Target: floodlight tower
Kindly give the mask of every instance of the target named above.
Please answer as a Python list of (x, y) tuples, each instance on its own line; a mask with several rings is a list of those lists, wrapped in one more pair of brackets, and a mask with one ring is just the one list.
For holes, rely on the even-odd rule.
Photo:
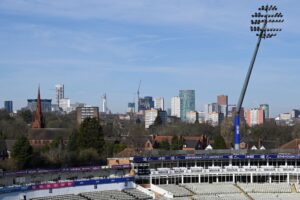
[(255, 49), (243, 86), (238, 102), (236, 110), (234, 125), (234, 148), (239, 151), (240, 145), (240, 114), (241, 108), (247, 88), (252, 71), (256, 58), (260, 44), (262, 39), (266, 39), (271, 38), (277, 35), (277, 32), (279, 32), (283, 29), (276, 27), (276, 25), (283, 22), (283, 14), (277, 11), (277, 7), (273, 5), (268, 5), (259, 7), (257, 12), (255, 12), (252, 16), (250, 29), (252, 32), (256, 32), (256, 36), (258, 36), (258, 40)]

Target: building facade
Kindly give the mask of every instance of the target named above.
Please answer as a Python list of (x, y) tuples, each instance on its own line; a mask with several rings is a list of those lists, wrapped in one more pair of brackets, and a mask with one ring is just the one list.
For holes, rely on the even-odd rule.
[(180, 98), (177, 96), (173, 97), (171, 99), (171, 116), (174, 116), (180, 118)]
[(263, 109), (265, 118), (268, 119), (270, 118), (269, 113), (269, 105), (267, 104), (262, 104), (261, 103), (260, 108)]
[[(52, 99), (40, 99), (41, 103), (41, 110), (44, 112), (51, 112), (52, 110)], [(35, 112), (36, 111), (37, 103), (37, 99), (28, 99), (27, 102), (27, 110), (28, 108), (31, 112)]]
[(13, 101), (9, 100), (10, 101), (4, 101), (4, 109), (9, 113), (13, 113)]
[(286, 121), (292, 120), (292, 118), (291, 113), (282, 113), (280, 114), (279, 115), (279, 120)]
[(208, 114), (206, 120), (206, 122), (212, 125), (212, 126), (216, 126), (219, 125), (221, 118), (221, 114), (217, 112), (211, 112), (209, 113)]
[(59, 84), (55, 85), (55, 86), (56, 102), (59, 107), (61, 107), (60, 102), (61, 99), (64, 99), (64, 85), (62, 84)]
[(186, 116), (186, 120), (187, 122), (192, 124), (196, 122), (197, 120), (198, 122), (198, 112), (194, 111), (190, 111), (188, 112), (187, 112)]
[(145, 128), (147, 129), (152, 125), (153, 125), (158, 115), (160, 117), (162, 124), (166, 123), (167, 119), (167, 112), (165, 111), (154, 109), (150, 109), (152, 110), (146, 110), (145, 113)]
[(135, 111), (135, 103), (133, 102), (132, 102), (128, 103), (128, 105), (127, 112), (130, 113), (134, 113)]
[(299, 118), (300, 114), (300, 110), (294, 109), (291, 111), (291, 118), (294, 119)]
[(68, 113), (72, 111), (71, 106), (71, 102), (69, 98), (64, 98), (60, 99), (60, 106), (59, 106), (64, 112)]
[(205, 123), (205, 112), (201, 111), (199, 112), (198, 113), (198, 119), (199, 123)]
[(220, 105), (219, 110), (220, 108), (220, 112), (224, 117), (225, 119), (228, 115), (228, 105)]
[(248, 109), (245, 114), (246, 118), (247, 125), (251, 127), (251, 126), (263, 124), (265, 120), (264, 114), (264, 110), (261, 108), (256, 108), (252, 109)]
[(154, 102), (152, 97), (148, 96), (147, 96), (143, 98), (141, 98), (139, 99), (138, 108), (138, 112), (142, 111), (149, 110), (152, 108), (154, 108)]
[(84, 120), (84, 119), (89, 118), (94, 118), (99, 119), (99, 107), (78, 107), (76, 108), (77, 116), (77, 122), (79, 126)]
[(210, 103), (212, 104), (205, 104), (205, 111), (207, 114), (213, 112), (220, 112), (220, 108), (219, 104), (215, 103)]
[(228, 105), (228, 96), (226, 95), (220, 95), (218, 96), (217, 97), (217, 103), (220, 105)]
[(180, 103), (180, 117), (182, 121), (186, 121), (186, 116), (187, 112), (191, 111), (195, 111), (195, 90), (181, 90), (179, 91)]
[(154, 98), (154, 108), (160, 110), (165, 110), (164, 107), (164, 98), (162, 97), (157, 97), (159, 98)]

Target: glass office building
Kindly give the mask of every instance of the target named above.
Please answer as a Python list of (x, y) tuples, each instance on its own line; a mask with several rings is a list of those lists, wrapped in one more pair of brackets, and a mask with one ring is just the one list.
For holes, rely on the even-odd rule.
[(13, 111), (13, 101), (4, 101), (4, 107), (5, 109), (8, 113), (12, 113)]
[(186, 114), (191, 111), (195, 111), (195, 90), (181, 90), (179, 91), (180, 103), (180, 117), (182, 121), (186, 121)]

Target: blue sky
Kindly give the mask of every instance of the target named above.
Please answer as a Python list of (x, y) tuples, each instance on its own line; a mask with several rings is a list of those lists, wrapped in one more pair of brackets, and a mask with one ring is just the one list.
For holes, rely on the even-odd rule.
[(232, 0), (221, 1), (217, 0), (75, 0), (0, 0), (0, 102), (9, 99), (13, 100), (16, 108), (26, 106), (26, 99), (35, 97), (40, 83), (43, 98), (54, 98), (54, 84), (65, 83), (65, 95), (75, 102), (84, 102), (90, 105), (100, 106), (102, 93), (107, 93), (109, 108), (114, 112), (125, 112), (128, 102), (134, 100), (139, 80), (142, 79), (141, 96), (150, 95), (156, 97), (164, 96), (168, 108), (171, 96), (177, 96), (180, 89), (196, 89), (196, 110), (202, 110), (205, 103), (215, 102), (218, 94), (227, 94), (231, 104), (236, 104), (256, 42), (256, 36), (249, 31), (250, 17), (262, 3), (275, 3), (283, 14), (286, 21), (283, 25), (283, 31), (277, 37), (263, 41), (244, 102), (245, 107), (254, 107), (262, 103), (269, 103), (272, 116), (300, 107), (299, 77), (300, 71), (300, 42), (299, 13), (300, 1), (296, 0), (275, 1), (247, 0), (240, 1)]

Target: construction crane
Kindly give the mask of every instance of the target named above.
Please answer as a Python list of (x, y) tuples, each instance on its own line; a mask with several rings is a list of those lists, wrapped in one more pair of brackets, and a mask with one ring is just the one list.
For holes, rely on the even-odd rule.
[(139, 82), (137, 93), (137, 105), (138, 109), (137, 109), (139, 113), (140, 109), (139, 111), (139, 105), (140, 93), (141, 79)]

